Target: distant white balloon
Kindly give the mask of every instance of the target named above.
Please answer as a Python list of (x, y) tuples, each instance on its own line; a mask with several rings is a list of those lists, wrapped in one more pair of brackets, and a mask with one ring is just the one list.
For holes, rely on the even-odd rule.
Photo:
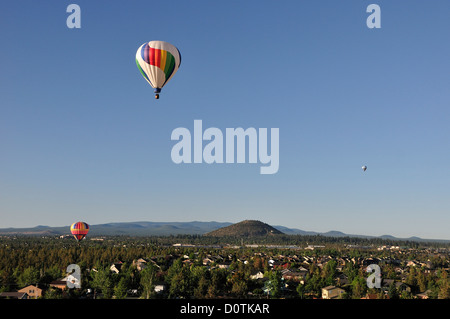
[(367, 167), (368, 166), (362, 166), (363, 171), (366, 171)]

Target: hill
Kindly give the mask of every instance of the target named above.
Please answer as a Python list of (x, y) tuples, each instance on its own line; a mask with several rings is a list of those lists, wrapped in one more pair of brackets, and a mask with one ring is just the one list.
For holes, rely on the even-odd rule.
[(254, 237), (271, 236), (279, 234), (283, 234), (281, 231), (271, 226), (260, 221), (254, 220), (244, 220), (244, 221), (224, 227), (218, 229), (211, 232), (205, 234), (205, 236), (220, 237)]

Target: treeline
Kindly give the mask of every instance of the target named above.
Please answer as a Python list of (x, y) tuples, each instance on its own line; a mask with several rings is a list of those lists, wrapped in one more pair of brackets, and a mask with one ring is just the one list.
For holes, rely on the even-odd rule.
[(131, 238), (138, 243), (141, 242), (168, 245), (179, 243), (203, 245), (246, 245), (250, 244), (269, 245), (295, 245), (305, 247), (308, 245), (331, 245), (335, 244), (339, 246), (351, 245), (368, 246), (380, 246), (384, 245), (393, 246), (398, 246), (412, 248), (423, 248), (427, 247), (434, 248), (450, 248), (450, 241), (403, 240), (399, 239), (374, 237), (374, 238), (363, 237), (341, 236), (337, 237), (320, 235), (298, 235), (276, 234), (277, 235), (265, 236), (246, 237), (234, 236), (224, 236), (186, 235), (154, 236), (139, 237), (117, 236), (110, 236), (107, 238), (115, 238), (118, 240)]
[[(130, 295), (143, 298), (210, 298), (223, 297), (246, 298), (252, 297), (315, 298), (321, 297), (321, 288), (331, 285), (341, 285), (345, 291), (341, 298), (360, 298), (371, 292), (382, 298), (413, 298), (416, 293), (428, 291), (430, 298), (450, 298), (450, 281), (448, 277), (448, 252), (431, 254), (427, 249), (411, 249), (403, 251), (379, 251), (375, 249), (350, 249), (338, 242), (345, 239), (318, 238), (312, 235), (317, 241), (294, 242), (289, 240), (289, 245), (325, 244), (323, 248), (313, 250), (240, 246), (241, 239), (207, 238), (203, 236), (131, 237), (106, 237), (101, 240), (85, 240), (79, 245), (71, 238), (0, 237), (0, 291), (14, 291), (31, 284), (46, 288), (44, 298), (73, 298), (88, 297), (105, 298), (124, 298)], [(403, 281), (410, 286), (411, 291), (399, 291), (393, 284), (389, 289), (388, 294), (367, 288), (366, 279), (368, 275), (359, 261), (372, 257), (386, 258), (390, 261), (381, 265), (383, 278)], [(75, 263), (81, 267), (82, 289), (59, 290), (50, 286), (51, 282), (66, 276), (66, 267)], [(282, 276), (282, 270), (290, 269), (294, 272), (303, 267), (307, 269), (302, 280), (285, 280)], [(426, 271), (423, 266), (405, 267), (406, 263), (413, 260), (427, 262), (433, 271)], [(140, 270), (136, 261), (141, 258), (147, 260), (145, 269)], [(157, 293), (154, 288), (164, 282), (166, 290)], [(119, 273), (112, 272), (110, 268), (113, 263), (118, 263)], [(268, 261), (278, 255), (279, 263), (271, 266)], [(250, 277), (259, 271), (265, 276), (257, 280)], [(221, 247), (224, 243), (237, 245), (234, 249)], [(338, 267), (338, 260), (343, 258), (347, 260), (344, 266)], [(362, 245), (368, 242), (356, 240), (351, 245)], [(402, 265), (403, 275), (396, 270), (396, 265)], [(300, 257), (309, 257), (310, 262), (305, 264)], [(209, 258), (212, 262), (205, 267), (204, 260)], [(347, 283), (341, 283), (340, 279), (344, 275)], [(269, 244), (288, 244), (282, 241), (275, 242)], [(251, 243), (265, 244), (259, 240)], [(178, 242), (186, 245), (172, 246)], [(191, 248), (188, 244), (198, 245)], [(382, 245), (389, 245), (383, 240)]]

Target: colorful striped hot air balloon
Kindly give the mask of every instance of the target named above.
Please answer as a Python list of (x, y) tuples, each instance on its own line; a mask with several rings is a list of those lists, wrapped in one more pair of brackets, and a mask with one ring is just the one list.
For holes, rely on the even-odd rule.
[(89, 226), (87, 223), (83, 222), (76, 222), (72, 224), (70, 228), (71, 232), (73, 235), (77, 240), (79, 242), (86, 236), (89, 231)]
[(140, 46), (136, 53), (136, 64), (142, 75), (155, 90), (155, 98), (158, 99), (162, 88), (174, 75), (177, 71), (181, 63), (181, 56), (179, 50), (171, 44), (163, 41), (151, 41)]

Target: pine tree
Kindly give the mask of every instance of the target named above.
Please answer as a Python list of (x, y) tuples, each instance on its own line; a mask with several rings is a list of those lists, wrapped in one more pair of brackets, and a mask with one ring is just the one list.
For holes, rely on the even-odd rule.
[(439, 281), (439, 289), (438, 298), (441, 299), (450, 299), (450, 284), (447, 272), (444, 270), (442, 270), (441, 278)]
[(140, 284), (143, 290), (142, 295), (145, 299), (150, 299), (154, 291), (154, 287), (156, 279), (156, 275), (157, 271), (156, 267), (152, 265), (147, 265), (140, 273)]

